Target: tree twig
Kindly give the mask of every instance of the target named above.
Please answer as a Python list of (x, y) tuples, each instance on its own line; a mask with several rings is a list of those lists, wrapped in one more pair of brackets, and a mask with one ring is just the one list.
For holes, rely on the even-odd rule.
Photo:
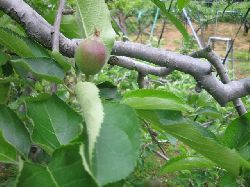
[(114, 22), (118, 28), (119, 28), (123, 35), (127, 37), (127, 33), (124, 29), (115, 18), (114, 16), (111, 16), (111, 18)]
[(169, 159), (169, 158), (160, 152), (155, 150), (152, 150), (148, 147), (147, 147), (149, 150), (153, 152), (158, 156), (164, 160), (168, 161)]
[[(160, 45), (161, 39), (162, 39), (165, 28), (167, 22), (165, 18), (163, 24), (160, 35), (157, 45), (158, 48)], [(171, 2), (172, 2), (172, 1), (171, 0)]]
[[(162, 39), (165, 28), (167, 21), (165, 17), (164, 20), (160, 35), (158, 42), (157, 47), (159, 47), (161, 40)], [(170, 12), (172, 6), (173, 0), (171, 0), (170, 4), (168, 8), (168, 12)]]
[(142, 89), (147, 87), (147, 83), (145, 78), (147, 77), (142, 73), (138, 72), (137, 81), (139, 88)]
[(229, 1), (227, 5), (222, 12), (222, 16), (223, 18), (224, 14), (229, 7), (233, 4), (234, 4), (235, 1), (233, 0), (231, 1)]
[[(51, 29), (53, 29), (51, 33), (52, 35), (52, 50), (55, 51), (59, 51), (59, 44), (60, 30), (61, 20), (64, 7), (65, 3), (65, 0), (60, 0), (58, 9), (54, 24), (53, 28)], [(50, 87), (51, 89), (51, 93), (56, 93), (57, 91), (57, 84), (55, 83), (51, 83)]]
[(223, 60), (222, 64), (225, 64), (226, 60), (227, 59), (229, 54), (231, 51), (234, 44), (235, 40), (236, 39), (238, 35), (240, 30), (241, 30), (241, 28), (243, 25), (250, 11), (250, 6), (247, 11), (243, 17), (243, 19), (240, 26), (237, 31), (235, 35), (235, 36), (232, 41), (229, 49), (226, 54), (224, 59)]
[(144, 124), (145, 124), (146, 128), (148, 131), (153, 142), (156, 143), (156, 144), (159, 148), (164, 156), (167, 157), (167, 156), (164, 150), (156, 138), (157, 135), (156, 134), (151, 128), (149, 124), (146, 120), (143, 120)]
[(172, 71), (171, 69), (164, 67), (157, 67), (153, 66), (140, 62), (134, 60), (130, 58), (122, 56), (111, 56), (108, 62), (111, 65), (115, 65), (126, 68), (127, 69), (131, 70), (135, 70), (144, 75), (144, 76), (150, 74), (163, 77), (169, 75)]
[(57, 13), (54, 24), (52, 34), (52, 50), (55, 51), (59, 51), (59, 44), (60, 28), (62, 15), (65, 3), (65, 0), (60, 0), (60, 1)]

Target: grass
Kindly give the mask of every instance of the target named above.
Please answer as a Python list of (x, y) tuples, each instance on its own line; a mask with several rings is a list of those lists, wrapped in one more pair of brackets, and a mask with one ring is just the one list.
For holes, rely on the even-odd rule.
[(235, 63), (236, 75), (236, 76), (238, 79), (243, 78), (249, 77), (250, 75), (250, 62), (248, 61), (243, 61), (239, 63)]
[(241, 61), (248, 61), (248, 57), (250, 56), (248, 51), (245, 51), (241, 52), (236, 52), (234, 55), (235, 59), (239, 59)]
[(235, 67), (236, 77), (238, 79), (245, 78), (250, 76), (250, 59), (248, 59), (249, 54), (248, 53), (247, 51), (241, 51), (243, 52), (238, 51), (234, 53), (235, 63), (234, 62)]

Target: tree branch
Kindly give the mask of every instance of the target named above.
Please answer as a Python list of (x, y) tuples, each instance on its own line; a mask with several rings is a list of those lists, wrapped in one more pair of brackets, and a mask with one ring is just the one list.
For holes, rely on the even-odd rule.
[[(59, 43), (60, 29), (62, 14), (64, 8), (65, 2), (65, 0), (60, 0), (60, 1), (57, 13), (55, 20), (54, 25), (52, 29), (54, 30), (51, 31), (52, 39), (52, 50), (55, 51), (59, 51)], [(51, 83), (50, 88), (51, 88), (51, 92), (54, 93), (57, 91), (57, 84), (55, 83)]]
[(60, 27), (61, 21), (63, 9), (64, 9), (65, 1), (66, 0), (60, 0), (60, 1), (57, 14), (55, 20), (52, 33), (52, 50), (59, 51), (59, 43)]
[[(150, 62), (159, 66), (169, 68), (173, 70), (177, 70), (191, 75), (195, 78), (197, 82), (201, 84), (204, 89), (209, 92), (220, 105), (225, 106), (226, 103), (233, 100), (250, 94), (250, 78), (234, 81), (224, 84), (216, 78), (216, 76), (211, 73), (211, 66), (208, 62), (172, 52), (159, 49), (140, 44), (129, 42), (115, 42), (112, 52), (113, 55), (130, 57)], [(32, 38), (47, 48), (52, 49), (51, 34), (52, 26), (41, 16), (36, 12), (26, 3), (22, 0), (0, 0), (0, 9), (2, 10), (25, 27), (28, 36)], [(69, 39), (62, 34), (60, 34), (59, 45), (60, 52), (64, 55), (70, 57), (74, 57), (74, 52), (79, 40)]]
[(147, 84), (147, 82), (145, 78), (147, 77), (142, 73), (138, 72), (137, 81), (138, 87), (141, 89), (146, 88)]
[(198, 59), (168, 51), (163, 50), (151, 47), (140, 44), (129, 42), (115, 42), (114, 48), (112, 53), (117, 55), (126, 56), (133, 58), (139, 59), (153, 63), (160, 66), (181, 71), (188, 74), (192, 75), (203, 87), (205, 89), (215, 98), (217, 102), (223, 106), (228, 102), (246, 95), (250, 93), (249, 92), (250, 78), (229, 82), (228, 84), (224, 84), (216, 78), (216, 76), (211, 72), (212, 68), (209, 62)]
[(169, 75), (172, 71), (171, 69), (164, 67), (157, 67), (142, 63), (143, 62), (139, 62), (127, 57), (121, 56), (111, 56), (108, 62), (111, 65), (115, 65), (126, 68), (127, 69), (131, 70), (135, 70), (144, 75), (145, 76), (149, 74), (155, 75), (157, 76), (161, 76), (161, 77)]
[(164, 156), (167, 158), (167, 156), (164, 150), (158, 141), (156, 137), (157, 137), (157, 133), (152, 130), (149, 123), (145, 120), (143, 120), (144, 123), (147, 130), (148, 131), (153, 143), (157, 143), (156, 144), (159, 148)]
[(65, 15), (71, 15), (75, 13), (75, 10), (74, 9), (66, 8), (67, 9), (63, 9), (62, 14)]
[[(190, 56), (197, 58), (204, 58), (208, 60), (215, 68), (220, 78), (223, 83), (229, 83), (230, 81), (230, 79), (224, 66), (220, 59), (220, 57), (209, 47), (211, 46), (207, 46), (207, 47), (203, 49), (193, 53)], [(246, 113), (247, 111), (241, 99), (239, 98), (233, 100), (233, 103), (237, 111), (240, 116)]]
[[(22, 25), (26, 30), (27, 35), (33, 39), (47, 48), (51, 49), (52, 47), (52, 40), (51, 31), (53, 30), (53, 26), (52, 26), (41, 16), (26, 3), (22, 0), (1, 0), (0, 3), (0, 9)], [(76, 42), (72, 40), (67, 38), (62, 34), (60, 34), (59, 44), (61, 53), (65, 55), (66, 56), (73, 57), (74, 55), (74, 50), (76, 46)]]

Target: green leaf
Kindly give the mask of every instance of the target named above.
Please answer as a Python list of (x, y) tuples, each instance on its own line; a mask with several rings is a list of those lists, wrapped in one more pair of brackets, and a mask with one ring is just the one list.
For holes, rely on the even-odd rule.
[(92, 157), (97, 138), (99, 135), (102, 123), (104, 118), (104, 114), (102, 102), (99, 96), (99, 90), (94, 83), (88, 82), (80, 82), (80, 81), (76, 84), (75, 88), (76, 98), (81, 108), (81, 113), (85, 121), (88, 136), (89, 156), (90, 160), (92, 160)]
[(67, 60), (60, 52), (56, 51), (52, 51), (51, 55), (59, 65), (63, 68), (65, 72), (69, 71), (72, 66)]
[(166, 162), (166, 163), (162, 168), (162, 173), (173, 172), (181, 170), (202, 169), (200, 168), (211, 168), (215, 166), (215, 164), (209, 160), (203, 157), (199, 156), (187, 156), (185, 157), (177, 157), (170, 160)]
[[(77, 15), (75, 13), (72, 15), (62, 16), (61, 24), (60, 29), (60, 30), (66, 37), (71, 38), (82, 38), (82, 35), (80, 26), (78, 24), (77, 19)], [(53, 24), (55, 19), (56, 13), (57, 13), (56, 10), (47, 12), (46, 14), (42, 15), (50, 24)]]
[(0, 104), (6, 104), (8, 100), (9, 96), (10, 87), (10, 83), (0, 83)]
[[(22, 38), (26, 43), (31, 51), (33, 55), (33, 57), (49, 57), (49, 53), (46, 48), (45, 48), (36, 42), (27, 37), (22, 37)], [(31, 57), (29, 56), (22, 56), (25, 57)]]
[(114, 85), (110, 82), (107, 81), (103, 82), (97, 85), (98, 89), (99, 87), (101, 99), (102, 98), (109, 100), (117, 98), (118, 95), (117, 86)]
[(246, 144), (245, 146), (241, 147), (239, 151), (242, 157), (247, 160), (250, 161), (250, 143)]
[(22, 38), (18, 37), (17, 35), (12, 32), (10, 32), (5, 29), (1, 27), (0, 28), (0, 44), (6, 47), (17, 54), (17, 55), (22, 56), (29, 57), (33, 57), (32, 50), (31, 52), (29, 47)]
[[(162, 129), (164, 130), (160, 124), (174, 125), (177, 124), (186, 124), (190, 122), (185, 118), (183, 116), (181, 112), (179, 111), (161, 110), (138, 110), (137, 113), (140, 117), (147, 119), (150, 119), (154, 128)], [(216, 139), (216, 136), (211, 132), (205, 128), (195, 124), (192, 127), (204, 136), (212, 139)], [(158, 122), (160, 123), (155, 123)]]
[(230, 123), (225, 132), (223, 138), (224, 143), (229, 147), (232, 148), (239, 148), (250, 142), (250, 112), (247, 113), (235, 119)]
[(97, 187), (96, 183), (92, 178), (86, 171), (83, 166), (81, 157), (79, 153), (79, 145), (70, 145), (61, 148), (57, 150), (53, 153), (52, 158), (48, 166), (37, 165), (29, 162), (24, 162), (23, 166), (20, 173), (17, 184), (18, 187), (36, 186), (41, 187), (39, 186), (54, 187), (75, 187), (82, 186), (93, 187)]
[(158, 109), (169, 110), (183, 111), (192, 110), (192, 108), (187, 105), (178, 97), (172, 93), (170, 92), (158, 90), (144, 89), (140, 89), (142, 90), (138, 90), (127, 92), (124, 96), (124, 100), (123, 98), (122, 103), (126, 104), (136, 109), (147, 109), (154, 110)]
[(52, 177), (47, 168), (47, 167), (40, 165), (32, 163), (26, 162), (22, 163), (20, 163), (21, 167), (21, 172), (18, 178), (17, 185), (19, 187), (37, 186), (42, 187), (42, 186), (51, 187), (58, 187), (58, 186)]
[(191, 0), (177, 0), (177, 6), (179, 10), (181, 10), (186, 6), (187, 6), (190, 1)]
[(5, 106), (4, 105), (0, 105), (0, 129), (2, 132), (3, 138), (11, 145), (16, 148), (19, 152), (25, 156), (27, 156), (30, 148), (31, 143), (28, 132), (21, 120), (20, 120), (14, 112)]
[(92, 164), (91, 163), (93, 173), (100, 185), (106, 185), (104, 184), (115, 182), (125, 178), (133, 171), (138, 157), (140, 142), (140, 134), (138, 120), (135, 111), (126, 105), (116, 104), (108, 103), (110, 104), (104, 104), (104, 108), (105, 116), (102, 126), (100, 134), (97, 140), (95, 152)]
[(124, 180), (119, 181), (114, 183), (110, 183), (104, 186), (105, 187), (124, 187), (125, 186), (125, 182), (127, 181)]
[(79, 115), (64, 102), (57, 97), (58, 96), (53, 95), (53, 96), (46, 98), (34, 98), (37, 100), (27, 100), (27, 114), (32, 120), (34, 124), (33, 131), (31, 136), (33, 141), (40, 145), (49, 152), (51, 152), (55, 149), (63, 145), (66, 145), (76, 138), (81, 133), (82, 129), (81, 122), (82, 124), (82, 119), (80, 115)]
[(13, 75), (14, 71), (14, 70), (11, 64), (10, 63), (6, 63), (6, 64), (0, 67), (0, 72), (1, 70), (0, 75), (3, 76), (7, 76), (3, 78), (0, 78), (0, 79), (4, 79), (9, 78), (7, 77)]
[(11, 60), (12, 64), (15, 69), (22, 77), (26, 78), (28, 74), (28, 73), (32, 72), (38, 78), (43, 79), (54, 82), (58, 83), (62, 83), (64, 76), (64, 72), (62, 68), (52, 59), (47, 57), (41, 57), (39, 58), (25, 58), (21, 59)]
[(188, 41), (189, 41), (189, 35), (181, 21), (175, 16), (170, 12), (168, 12), (166, 8), (165, 3), (159, 0), (150, 0), (156, 5), (157, 5), (164, 14), (176, 27), (182, 34), (185, 40)]
[[(70, 15), (64, 16), (62, 17), (61, 28), (62, 33), (64, 33), (67, 37), (72, 38), (80, 38), (82, 37), (81, 33), (81, 29), (78, 27), (80, 27), (77, 22), (76, 14), (72, 15)], [(53, 20), (54, 22), (54, 19)]]
[(89, 186), (87, 187), (97, 186), (93, 179), (92, 178), (86, 171), (83, 166), (82, 160), (79, 151), (79, 146), (77, 145), (70, 145), (60, 148), (61, 149), (55, 151), (49, 164), (48, 167), (53, 177), (57, 182), (58, 186), (62, 187), (66, 186), (68, 187), (73, 186), (71, 187), (84, 186)]
[(217, 109), (213, 107), (207, 106), (205, 107), (201, 107), (203, 108), (198, 109), (196, 113), (198, 114), (196, 115), (201, 115), (206, 117), (210, 117), (211, 118), (216, 119), (221, 117), (221, 115)]
[(8, 56), (4, 53), (0, 51), (0, 66), (4, 65), (4, 63), (5, 65), (8, 60)]
[(0, 14), (3, 13), (3, 17), (2, 15), (0, 19), (0, 24), (2, 28), (8, 29), (16, 33), (17, 33), (22, 36), (25, 36), (25, 31), (21, 24), (16, 24), (16, 22), (9, 16), (1, 11)]
[(147, 111), (149, 112), (144, 111), (141, 115), (141, 117), (159, 127), (180, 140), (201, 154), (215, 163), (220, 167), (226, 170), (233, 175), (236, 176), (239, 174), (239, 171), (242, 166), (250, 169), (250, 163), (243, 159), (236, 151), (229, 148), (219, 143), (206, 129), (199, 126), (195, 125), (188, 121), (180, 120), (177, 121), (173, 120), (171, 116), (161, 114), (165, 111)]
[(48, 56), (48, 54), (46, 50), (41, 46), (28, 38), (21, 36), (7, 28), (0, 27), (0, 44), (4, 46), (17, 54), (18, 56), (23, 57), (35, 57)]
[(219, 187), (238, 187), (237, 183), (236, 179), (237, 181), (236, 177), (229, 174), (224, 175), (221, 179), (220, 184), (219, 182)]
[(16, 153), (16, 149), (7, 142), (4, 138), (0, 129), (0, 162), (7, 163), (16, 163), (17, 154)]
[(95, 35), (96, 30), (100, 32), (100, 36), (101, 38), (104, 42), (106, 47), (110, 54), (113, 47), (113, 44), (116, 36), (115, 32), (112, 27), (111, 22), (110, 13), (104, 0), (83, 0), (85, 1), (79, 0), (75, 0), (76, 2), (77, 8), (79, 15), (79, 20), (81, 24), (82, 29), (84, 38), (90, 37)]

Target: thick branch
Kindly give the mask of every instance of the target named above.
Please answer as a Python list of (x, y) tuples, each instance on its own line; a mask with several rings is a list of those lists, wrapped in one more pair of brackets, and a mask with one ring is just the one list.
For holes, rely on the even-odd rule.
[[(215, 68), (217, 72), (220, 77), (221, 81), (226, 84), (230, 82), (230, 79), (227, 73), (227, 71), (220, 59), (220, 58), (215, 52), (211, 50), (210, 46), (207, 46), (207, 47), (201, 50), (191, 54), (190, 56), (197, 58), (204, 58), (208, 60)], [(241, 99), (239, 98), (236, 99), (232, 101), (237, 111), (240, 116), (246, 113), (247, 111)]]
[[(182, 55), (172, 52), (158, 49), (140, 44), (128, 42), (115, 42), (112, 53), (113, 55), (130, 57), (139, 59), (150, 62), (159, 66), (166, 67), (174, 70), (178, 70), (191, 75), (215, 98), (217, 102), (224, 106), (228, 102), (247, 95), (250, 93), (250, 78), (229, 82), (231, 83), (224, 84), (215, 77), (211, 72), (211, 66), (208, 62), (193, 58), (189, 56)], [(24, 26), (28, 35), (35, 40), (51, 50), (51, 33), (52, 27), (49, 23), (22, 0), (0, 0), (0, 9), (2, 10)], [(73, 57), (75, 48), (77, 45), (77, 40), (70, 40), (60, 33), (60, 38), (59, 43), (60, 47), (60, 51), (64, 56)]]
[(211, 70), (211, 65), (207, 62), (184, 55), (179, 54), (174, 52), (162, 50), (162, 49), (155, 48), (141, 44), (137, 43), (129, 42), (122, 42), (116, 41), (112, 53), (113, 54), (119, 56), (125, 56), (133, 58), (139, 59), (153, 63), (162, 67), (166, 67), (184, 72), (192, 75), (196, 78), (198, 77), (197, 76), (210, 74)]
[(191, 75), (216, 99), (218, 103), (219, 103), (223, 106), (228, 102), (234, 99), (242, 97), (248, 94), (249, 92), (250, 79), (245, 79), (238, 81), (233, 81), (227, 84), (224, 84), (217, 79), (211, 72), (211, 66), (208, 62), (197, 59), (187, 56), (147, 46), (140, 44), (129, 42), (116, 42), (112, 53), (118, 55), (126, 56), (143, 60), (148, 61), (155, 64), (172, 69), (175, 69)]

